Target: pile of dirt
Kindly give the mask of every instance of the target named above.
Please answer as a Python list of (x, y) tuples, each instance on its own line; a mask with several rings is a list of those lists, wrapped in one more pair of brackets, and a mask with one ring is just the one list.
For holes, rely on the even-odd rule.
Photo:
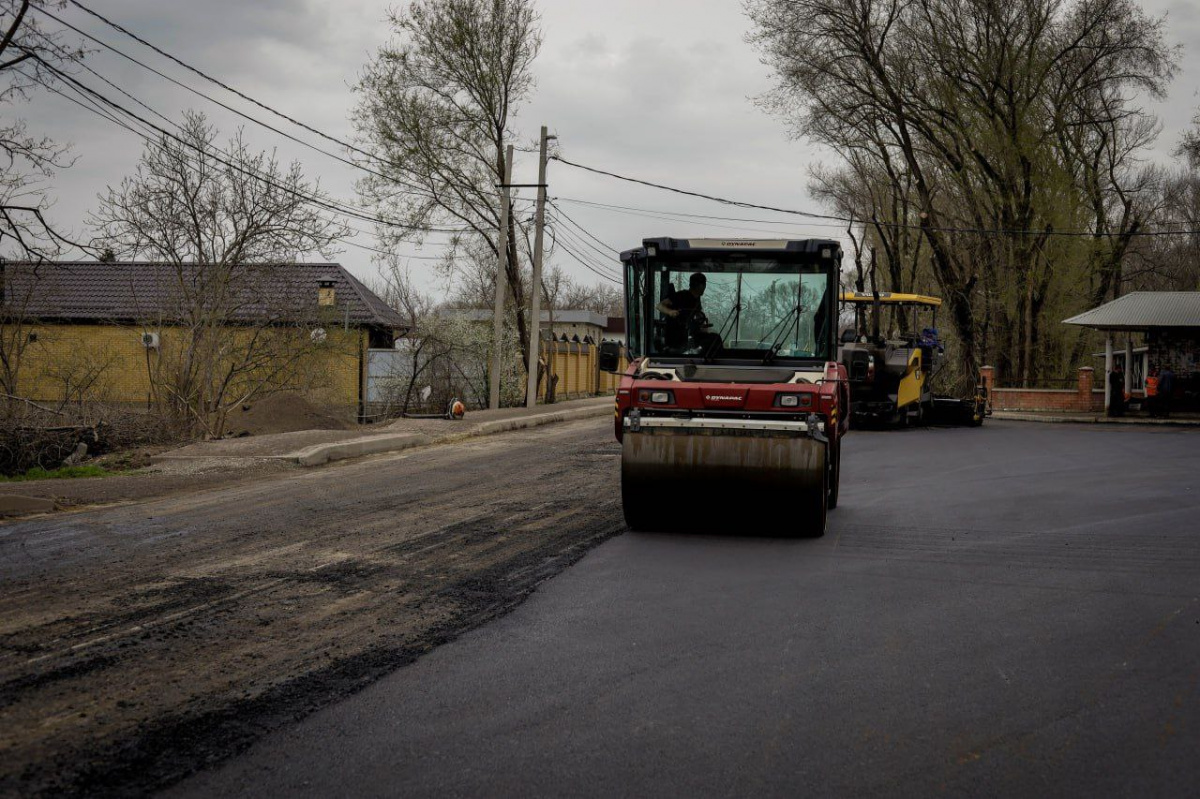
[(274, 434), (310, 430), (343, 430), (352, 428), (349, 421), (319, 410), (298, 393), (280, 393), (267, 396), (243, 407), (230, 415), (227, 425), (228, 434), (236, 436)]

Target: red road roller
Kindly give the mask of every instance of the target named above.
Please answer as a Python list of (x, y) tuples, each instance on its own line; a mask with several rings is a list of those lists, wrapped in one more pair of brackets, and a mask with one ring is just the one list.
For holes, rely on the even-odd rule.
[(629, 359), (616, 394), (615, 433), (622, 446), (622, 502), (626, 523), (633, 530), (653, 530), (759, 522), (764, 530), (813, 537), (825, 534), (827, 510), (838, 505), (841, 438), (848, 429), (849, 385), (844, 367), (835, 361), (841, 251), (837, 242), (824, 240), (645, 239), (640, 247), (622, 253), (627, 319), (627, 343), (607, 342), (601, 345), (600, 367), (615, 372), (625, 354)]

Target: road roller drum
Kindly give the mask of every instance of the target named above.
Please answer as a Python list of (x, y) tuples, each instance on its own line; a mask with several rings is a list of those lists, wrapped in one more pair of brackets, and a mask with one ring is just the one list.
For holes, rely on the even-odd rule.
[(793, 535), (819, 536), (824, 534), (828, 501), (829, 445), (821, 431), (804, 422), (652, 419), (637, 419), (637, 430), (625, 429), (622, 450), (622, 495), (627, 524), (634, 530), (672, 529), (700, 524), (738, 522), (742, 528), (751, 517), (746, 508), (779, 508), (778, 520), (763, 517), (763, 512), (753, 514), (754, 521)]

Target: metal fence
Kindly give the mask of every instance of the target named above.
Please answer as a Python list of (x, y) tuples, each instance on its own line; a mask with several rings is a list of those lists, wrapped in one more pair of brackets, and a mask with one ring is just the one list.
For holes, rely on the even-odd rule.
[[(548, 366), (548, 373), (539, 386), (539, 399), (545, 402), (549, 381), (554, 380), (556, 401), (614, 393), (621, 374), (611, 374), (599, 371), (599, 349), (596, 345), (584, 343), (543, 341), (541, 347), (541, 357)], [(623, 358), (620, 365), (620, 371), (624, 370), (627, 363)]]
[[(542, 340), (540, 352), (541, 360), (548, 368), (539, 383), (539, 401), (546, 402), (549, 380), (554, 380), (556, 402), (614, 393), (628, 362), (622, 357), (617, 375), (599, 371), (599, 347), (593, 344)], [(410, 411), (437, 410), (444, 405), (452, 383), (460, 388), (457, 395), (472, 407), (486, 407), (487, 365), (472, 359), (448, 359), (437, 369), (430, 369), (413, 387), (418, 396), (409, 397)], [(366, 414), (373, 419), (398, 414), (403, 406), (413, 368), (413, 355), (406, 349), (373, 349), (368, 352), (366, 375)], [(464, 386), (483, 386), (484, 392), (479, 398), (464, 392)], [(431, 397), (422, 396), (421, 391), (427, 383), (432, 384)]]

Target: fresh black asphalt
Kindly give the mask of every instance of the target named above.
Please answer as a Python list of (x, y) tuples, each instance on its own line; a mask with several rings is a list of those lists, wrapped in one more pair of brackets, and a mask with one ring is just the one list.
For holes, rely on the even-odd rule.
[[(769, 537), (793, 522), (784, 496), (776, 508), (746, 507), (744, 528), (618, 536), (545, 585), (515, 612), (404, 667), (352, 697), (262, 740), (247, 753), (175, 787), (180, 796), (1078, 796), (1194, 796), (1200, 770), (1200, 432), (990, 423), (982, 428), (853, 433), (845, 443), (841, 500), (823, 540)], [(596, 492), (617, 492), (618, 457), (607, 423), (578, 434), (612, 462), (610, 479), (593, 486)], [(737, 502), (737, 496), (680, 497), (672, 503)]]

